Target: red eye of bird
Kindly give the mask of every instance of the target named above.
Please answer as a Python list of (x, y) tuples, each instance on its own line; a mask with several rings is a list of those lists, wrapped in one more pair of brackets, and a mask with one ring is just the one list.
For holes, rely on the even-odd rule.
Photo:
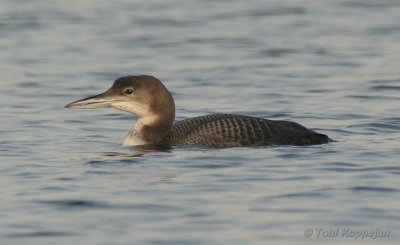
[(129, 88), (125, 90), (125, 93), (129, 95), (133, 93), (133, 89)]

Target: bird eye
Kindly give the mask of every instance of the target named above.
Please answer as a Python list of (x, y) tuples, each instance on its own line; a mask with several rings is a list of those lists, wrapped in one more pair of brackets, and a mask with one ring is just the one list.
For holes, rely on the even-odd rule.
[(129, 95), (133, 93), (133, 89), (131, 88), (129, 88), (125, 90), (125, 94), (128, 94)]

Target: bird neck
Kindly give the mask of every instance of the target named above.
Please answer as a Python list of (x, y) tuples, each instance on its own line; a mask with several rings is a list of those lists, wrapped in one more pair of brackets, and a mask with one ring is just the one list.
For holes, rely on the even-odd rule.
[(148, 116), (140, 118), (139, 119), (130, 131), (126, 137), (124, 142), (124, 146), (147, 145), (160, 143), (170, 131), (172, 127), (174, 119), (174, 114), (168, 116), (162, 115), (164, 116), (156, 115)]

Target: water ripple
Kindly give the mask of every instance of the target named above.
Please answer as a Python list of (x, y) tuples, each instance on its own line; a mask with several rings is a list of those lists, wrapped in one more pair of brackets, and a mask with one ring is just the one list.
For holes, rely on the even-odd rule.
[(47, 204), (49, 205), (67, 209), (85, 209), (90, 208), (88, 209), (95, 208), (102, 208), (100, 209), (107, 208), (113, 208), (113, 206), (100, 202), (85, 200), (73, 199), (69, 199), (71, 200), (59, 200), (41, 201), (37, 201), (38, 203)]
[(373, 133), (398, 133), (400, 129), (400, 125), (399, 124), (387, 123), (371, 122), (373, 123), (367, 123), (355, 124), (347, 126), (347, 128), (352, 128), (365, 130), (366, 132)]
[(397, 192), (400, 190), (393, 188), (386, 187), (382, 187), (364, 186), (356, 186), (358, 187), (354, 187), (348, 188), (352, 191), (359, 192), (361, 191), (362, 192)]
[(373, 90), (400, 90), (400, 86), (395, 86), (385, 85), (382, 85), (378, 86), (374, 86), (370, 88)]
[(151, 203), (137, 204), (112, 204), (104, 202), (88, 200), (78, 199), (67, 199), (65, 200), (57, 200), (37, 201), (37, 203), (44, 204), (67, 210), (74, 209), (119, 209), (138, 210), (142, 210), (150, 212), (174, 212), (187, 210), (185, 208), (170, 205), (156, 204)]
[(387, 96), (379, 95), (349, 95), (345, 97), (351, 98), (367, 100), (373, 99), (374, 100), (400, 100), (400, 97)]
[(38, 238), (53, 237), (57, 237), (72, 236), (77, 235), (77, 233), (62, 231), (37, 231), (39, 232), (15, 233), (9, 233), (4, 235), (5, 237), (10, 238)]

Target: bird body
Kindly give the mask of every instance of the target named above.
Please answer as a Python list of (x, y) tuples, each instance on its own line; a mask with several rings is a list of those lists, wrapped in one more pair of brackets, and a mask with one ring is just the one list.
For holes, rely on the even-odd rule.
[(216, 147), (254, 146), (267, 145), (308, 145), (326, 143), (328, 142), (328, 137), (322, 134), (317, 133), (304, 127), (297, 123), (286, 121), (276, 121), (248, 116), (228, 114), (216, 114), (191, 118), (177, 122), (173, 126), (169, 134), (162, 140), (167, 143), (190, 145), (206, 145)]
[(146, 75), (139, 76), (129, 76), (118, 78), (110, 89), (101, 94), (73, 102), (65, 106), (69, 108), (89, 108), (110, 107), (129, 112), (140, 118), (125, 138), (124, 145), (197, 145), (215, 147), (227, 147), (273, 145), (308, 145), (328, 143), (330, 139), (325, 135), (306, 128), (297, 123), (288, 121), (277, 121), (241, 115), (225, 114), (218, 114), (202, 116), (187, 119), (174, 123), (175, 113), (175, 106), (173, 98), (167, 89), (157, 78)]

